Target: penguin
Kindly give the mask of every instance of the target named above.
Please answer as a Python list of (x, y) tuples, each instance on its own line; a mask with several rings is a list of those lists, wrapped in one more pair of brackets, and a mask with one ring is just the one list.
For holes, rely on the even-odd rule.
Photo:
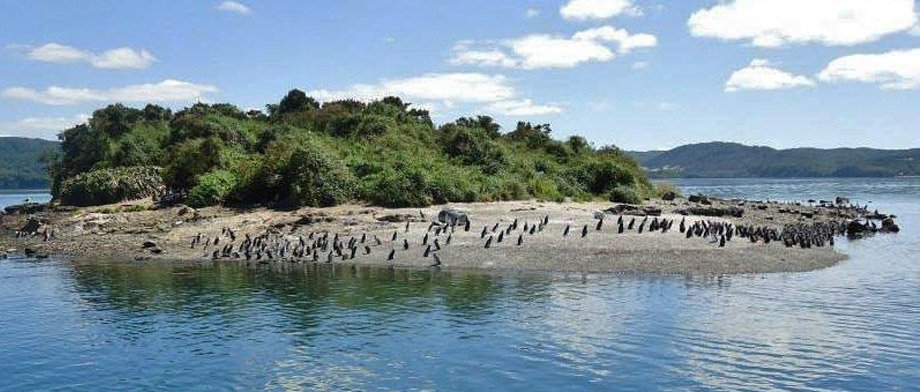
[(600, 231), (602, 228), (604, 221), (604, 219), (602, 218), (600, 219), (599, 219), (596, 225), (595, 229), (596, 231)]
[(521, 246), (523, 243), (523, 234), (520, 234), (517, 240), (517, 246)]
[(618, 234), (622, 234), (624, 231), (624, 225), (621, 219), (618, 224), (618, 228), (617, 232)]
[(484, 248), (486, 249), (490, 248), (493, 238), (491, 235), (486, 242)]
[(422, 241), (422, 245), (427, 245), (429, 237), (427, 233), (426, 233)]
[(719, 243), (719, 247), (725, 247), (726, 241), (726, 239), (724, 235), (723, 234), (720, 238)]
[(404, 239), (403, 244), (403, 249), (406, 250), (410, 247), (409, 246), (407, 239)]
[(505, 232), (504, 231), (500, 231), (497, 239), (497, 243), (501, 243), (503, 240)]
[(481, 239), (485, 237), (487, 233), (487, 228), (488, 227), (484, 226), (482, 231), (481, 234)]
[(440, 251), (441, 249), (441, 245), (439, 243), (438, 239), (435, 239), (433, 243), (435, 247), (436, 250)]
[(371, 253), (371, 249), (370, 246), (366, 245), (364, 246), (365, 254), (366, 255)]
[(465, 221), (464, 227), (464, 231), (467, 232), (471, 229), (470, 228), (471, 223), (468, 217)]
[(437, 253), (432, 254), (434, 261), (430, 266), (431, 267), (439, 267), (442, 263)]
[(427, 245), (427, 246), (423, 254), (423, 257), (428, 258), (430, 254), (432, 250), (432, 249), (431, 245)]
[(564, 237), (568, 236), (570, 229), (570, 225), (567, 224), (565, 228), (563, 233), (563, 237)]
[(445, 241), (445, 245), (449, 245), (451, 243), (452, 239), (452, 234), (450, 234)]
[(409, 232), (410, 226), (410, 221), (407, 220), (406, 223), (405, 228), (405, 232)]
[(632, 218), (629, 223), (627, 227), (628, 230), (633, 230), (635, 223), (635, 218)]
[(585, 224), (581, 232), (581, 238), (583, 238), (587, 235), (588, 231), (588, 226), (589, 225)]
[(391, 242), (396, 240), (397, 238), (397, 233), (395, 230), (394, 233), (393, 233), (391, 238)]
[(387, 257), (387, 261), (391, 261), (395, 259), (395, 249), (391, 249)]

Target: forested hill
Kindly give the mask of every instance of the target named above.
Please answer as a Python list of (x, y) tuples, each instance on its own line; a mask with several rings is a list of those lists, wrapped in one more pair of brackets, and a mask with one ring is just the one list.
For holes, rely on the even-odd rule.
[(907, 150), (885, 150), (865, 148), (839, 148), (833, 149), (799, 148), (779, 150), (768, 147), (750, 146), (735, 143), (711, 142), (686, 145), (665, 151), (629, 152), (647, 172), (650, 177), (779, 177), (888, 177), (904, 175), (920, 175), (916, 162), (907, 159), (920, 159), (920, 148)]
[(59, 148), (59, 142), (40, 139), (13, 137), (0, 137), (0, 189), (45, 189), (49, 187), (50, 182), (45, 163), (40, 163), (40, 158), (46, 153), (56, 152)]

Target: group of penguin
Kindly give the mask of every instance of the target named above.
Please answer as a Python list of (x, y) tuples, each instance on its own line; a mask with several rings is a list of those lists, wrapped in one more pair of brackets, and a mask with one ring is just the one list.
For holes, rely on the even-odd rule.
[[(410, 242), (409, 234), (411, 222), (406, 221), (402, 235), (398, 229), (381, 239), (377, 234), (364, 232), (353, 235), (331, 234), (327, 232), (310, 232), (304, 235), (285, 234), (275, 228), (258, 235), (244, 234), (241, 242), (231, 228), (223, 228), (218, 236), (202, 237), (201, 232), (190, 241), (191, 249), (200, 248), (206, 252), (203, 257), (214, 259), (241, 259), (262, 264), (275, 260), (286, 260), (294, 262), (323, 262), (346, 261), (373, 254), (376, 249), (383, 248), (388, 262), (396, 260), (399, 252), (411, 251), (414, 241)], [(752, 243), (781, 241), (786, 247), (798, 246), (805, 248), (834, 245), (834, 236), (845, 233), (846, 223), (836, 221), (807, 224), (801, 223), (787, 225), (779, 230), (767, 226), (739, 225), (722, 221), (702, 220), (689, 223), (685, 216), (680, 220), (645, 216), (640, 219), (632, 216), (627, 222), (621, 214), (615, 224), (617, 235), (634, 230), (637, 234), (650, 233), (668, 233), (677, 223), (679, 232), (687, 239), (702, 238), (722, 248), (735, 237), (745, 238)], [(515, 235), (514, 246), (523, 246), (526, 238), (545, 232), (551, 220), (547, 215), (535, 222), (514, 220), (505, 227), (500, 222), (482, 228), (478, 235), (483, 247), (489, 249), (510, 241)], [(456, 230), (471, 231), (471, 221), (465, 217), (448, 223), (430, 222), (419, 243), (423, 248), (422, 257), (432, 258), (431, 267), (441, 267), (442, 261), (438, 253), (451, 244)], [(593, 231), (599, 232), (605, 229), (606, 214), (598, 213), (591, 224), (583, 224), (578, 234), (572, 233), (572, 223), (567, 223), (561, 233), (563, 237), (579, 235), (583, 239)]]

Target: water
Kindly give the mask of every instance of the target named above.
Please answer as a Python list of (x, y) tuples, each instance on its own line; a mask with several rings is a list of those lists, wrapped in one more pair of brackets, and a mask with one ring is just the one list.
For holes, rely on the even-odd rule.
[(232, 265), (1, 260), (0, 269), (0, 390), (450, 390), (571, 391), (594, 390), (912, 390), (920, 383), (920, 275), (920, 179), (860, 180), (689, 180), (677, 182), (687, 192), (774, 199), (818, 199), (844, 195), (898, 214), (903, 233), (837, 244), (851, 259), (838, 266), (814, 272), (739, 276), (507, 276), (341, 267), (327, 268), (302, 267), (247, 269)]
[(8, 190), (0, 189), (0, 210), (9, 205), (22, 204), (27, 200), (31, 202), (48, 202), (51, 198), (50, 194), (45, 190), (29, 190), (25, 191), (19, 190)]

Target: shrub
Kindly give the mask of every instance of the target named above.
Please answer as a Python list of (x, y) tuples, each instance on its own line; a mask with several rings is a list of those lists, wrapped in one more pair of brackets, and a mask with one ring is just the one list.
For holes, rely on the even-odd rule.
[(300, 207), (304, 206), (323, 207), (336, 205), (349, 201), (353, 195), (355, 185), (353, 177), (341, 160), (330, 154), (324, 146), (306, 136), (293, 136), (272, 143), (268, 148), (262, 160), (261, 167), (250, 177), (247, 191), (243, 198), (267, 201), (275, 201), (289, 207)]
[(420, 207), (430, 205), (433, 200), (428, 193), (429, 189), (429, 181), (419, 169), (409, 169), (397, 170), (390, 167), (365, 179), (362, 184), (362, 197), (375, 204), (387, 207)]
[(618, 185), (611, 190), (610, 193), (609, 200), (616, 203), (635, 204), (641, 203), (642, 199), (634, 186), (630, 185)]
[(677, 187), (672, 184), (668, 183), (659, 183), (654, 185), (654, 195), (659, 198), (666, 200), (672, 200), (677, 197), (681, 197), (682, 195), (681, 191)]
[(131, 200), (154, 196), (163, 192), (165, 188), (159, 167), (149, 166), (135, 166), (93, 170), (68, 179), (63, 182), (59, 198), (63, 205), (87, 206), (109, 204), (127, 200)]
[(236, 189), (240, 182), (239, 178), (234, 174), (225, 170), (215, 170), (202, 175), (197, 180), (197, 184), (189, 191), (188, 204), (193, 207), (202, 207), (216, 205), (224, 202)]

